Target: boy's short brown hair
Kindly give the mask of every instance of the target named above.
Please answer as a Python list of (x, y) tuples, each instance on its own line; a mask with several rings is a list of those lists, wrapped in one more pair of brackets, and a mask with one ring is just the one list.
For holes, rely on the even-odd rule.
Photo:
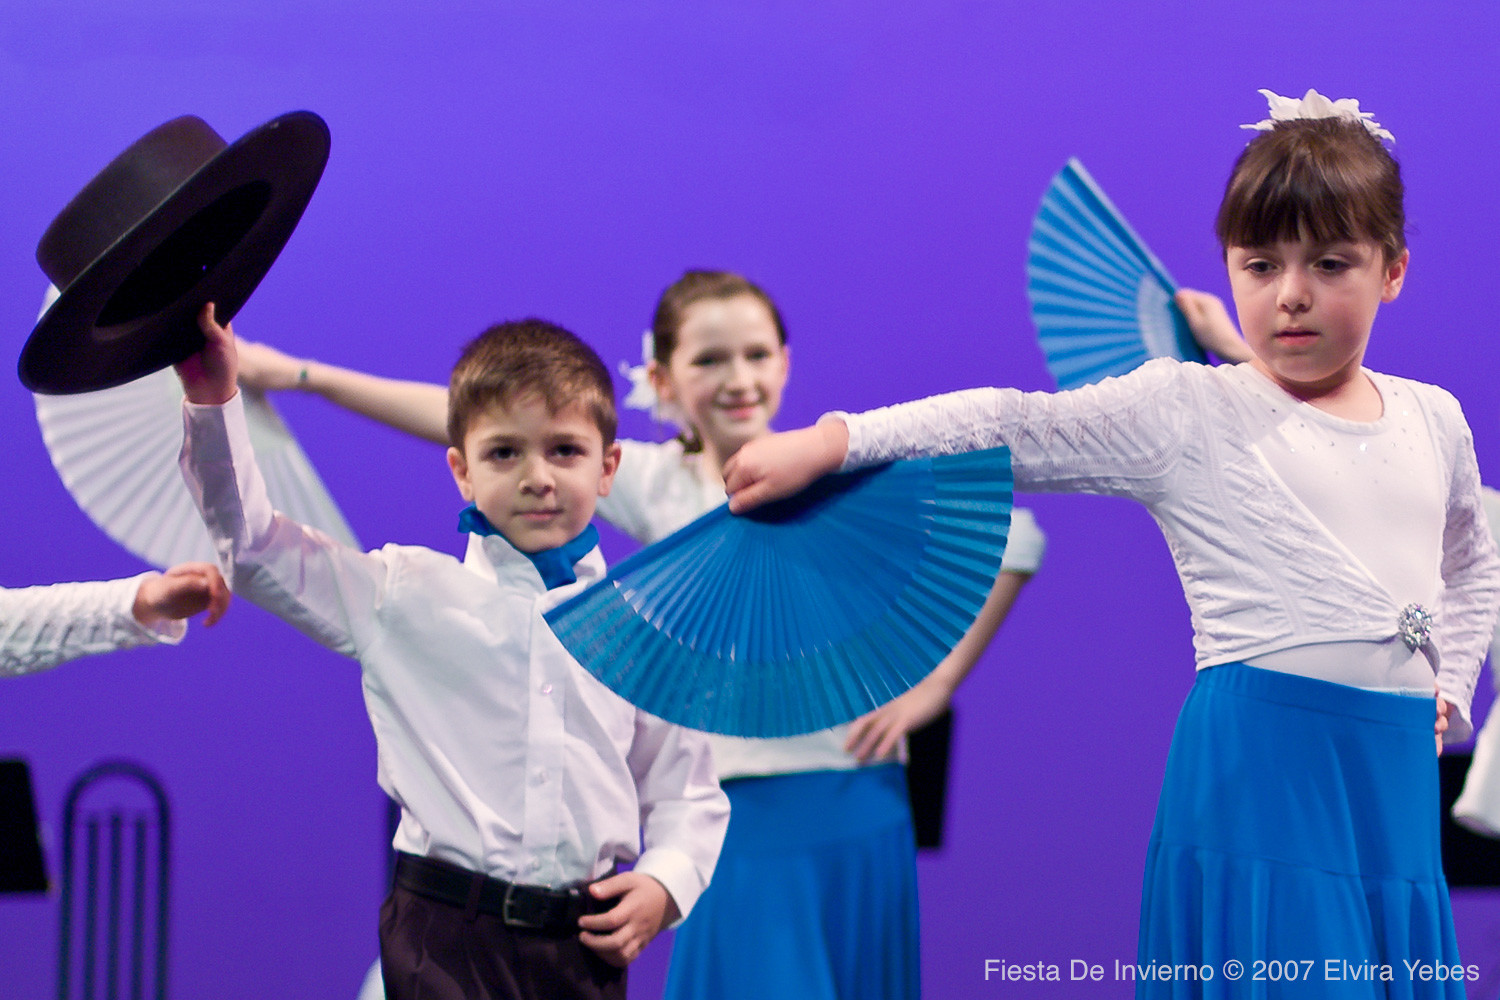
[(607, 367), (591, 347), (562, 327), (540, 319), (531, 318), (492, 325), (464, 348), (450, 376), (448, 415), (448, 437), (453, 447), (463, 450), (463, 439), (475, 414), (494, 406), (505, 406), (535, 393), (553, 414), (570, 406), (581, 406), (597, 424), (606, 448), (615, 441), (617, 425), (613, 383)]

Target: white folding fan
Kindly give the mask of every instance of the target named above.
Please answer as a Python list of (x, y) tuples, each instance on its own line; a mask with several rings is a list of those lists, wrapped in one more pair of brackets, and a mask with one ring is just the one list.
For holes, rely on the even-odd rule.
[[(215, 561), (217, 555), (182, 479), (177, 460), (183, 440), (182, 389), (170, 367), (114, 388), (72, 395), (34, 395), (39, 427), (58, 475), (81, 508), (108, 536), (150, 564), (162, 569), (185, 561)], [(285, 423), (263, 395), (245, 392), (245, 407), (252, 445), (273, 506), (294, 519), (317, 528), (350, 545), (357, 545), (352, 531)], [(56, 295), (49, 290), (43, 313)]]
[(723, 506), (616, 565), (602, 581), (546, 614), (547, 622), (578, 662), (628, 702), (678, 725), (737, 736), (772, 737), (811, 732), (851, 720), (904, 692), (929, 672), (964, 635), (988, 596), (999, 570), (1010, 520), (1012, 479), (1007, 448), (899, 462), (869, 470), (826, 477), (799, 495), (736, 517)]
[(1072, 388), (1127, 372), (1155, 356), (1198, 361), (1205, 360), (1173, 298), (1177, 286), (1161, 263), (1139, 238), (1077, 159), (1070, 159), (1049, 185), (1035, 217), (1028, 248), (1028, 293), (1046, 363), (1061, 390)]

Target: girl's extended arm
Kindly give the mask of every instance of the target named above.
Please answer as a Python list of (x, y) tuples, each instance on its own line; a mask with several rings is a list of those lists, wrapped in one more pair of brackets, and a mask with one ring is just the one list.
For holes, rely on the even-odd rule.
[(142, 581), (132, 605), (132, 613), (136, 621), (149, 628), (159, 628), (168, 622), (181, 620), (206, 611), (205, 624), (211, 626), (221, 619), (228, 607), (231, 597), (229, 590), (218, 568), (210, 563), (188, 562), (171, 567), (162, 574), (147, 576)]
[(315, 361), (294, 358), (266, 345), (239, 340), (239, 381), (247, 388), (261, 392), (293, 389), (315, 393), (338, 405), (417, 437), (447, 445), (447, 388), (441, 385), (385, 378)]
[(1028, 492), (1077, 492), (1127, 497), (1151, 507), (1168, 495), (1187, 448), (1199, 447), (1202, 432), (1188, 433), (1219, 410), (1219, 400), (1209, 401), (1214, 370), (1163, 358), (1150, 361), (1130, 373), (1066, 392), (1023, 392), (1013, 389), (972, 389), (851, 415), (831, 414), (812, 427), (757, 439), (746, 444), (725, 467), (725, 480), (735, 514), (797, 492), (822, 475), (840, 469), (860, 468), (899, 459), (960, 453), (1008, 445), (1016, 490)]
[(184, 619), (207, 609), (209, 625), (218, 620), (229, 603), (229, 593), (216, 568), (203, 564), (181, 564), (164, 574), (150, 573), (118, 580), (76, 582), (12, 589), (0, 587), (0, 678), (37, 672), (80, 657), (153, 644), (177, 644), (185, 635)]

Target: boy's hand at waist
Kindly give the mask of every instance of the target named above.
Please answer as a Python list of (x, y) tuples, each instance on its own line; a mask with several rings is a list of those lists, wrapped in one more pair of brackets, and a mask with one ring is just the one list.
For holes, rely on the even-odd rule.
[(616, 905), (605, 913), (587, 915), (579, 919), (581, 942), (610, 964), (622, 968), (629, 964), (661, 930), (677, 920), (680, 915), (676, 905), (663, 885), (651, 876), (631, 870), (591, 884), (589, 891), (598, 899), (618, 898)]
[(188, 400), (197, 405), (220, 405), (232, 398), (237, 391), (237, 360), (232, 327), (220, 326), (214, 317), (214, 303), (206, 303), (198, 315), (199, 326), (207, 341), (203, 349), (175, 366)]
[(759, 438), (743, 445), (725, 465), (724, 476), (731, 512), (740, 514), (766, 503), (793, 495), (823, 476), (839, 470), (844, 461), (848, 447), (848, 427), (841, 419), (829, 418), (809, 427)]

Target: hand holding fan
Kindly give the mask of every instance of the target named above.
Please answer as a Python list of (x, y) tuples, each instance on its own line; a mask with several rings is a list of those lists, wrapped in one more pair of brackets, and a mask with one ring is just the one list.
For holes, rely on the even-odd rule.
[(1034, 220), (1028, 251), (1028, 293), (1046, 363), (1061, 389), (1073, 388), (1130, 371), (1151, 358), (1168, 356), (1197, 362), (1206, 360), (1173, 298), (1177, 285), (1077, 160), (1071, 158), (1049, 185)]
[(1008, 449), (999, 449), (908, 461), (824, 478), (799, 495), (736, 517), (723, 506), (618, 564), (604, 580), (546, 614), (550, 626), (576, 659), (607, 686), (645, 711), (684, 726), (735, 736), (772, 737), (812, 732), (851, 720), (897, 696), (923, 678), (961, 639), (987, 598), (999, 570), (1010, 519), (1012, 482)]

